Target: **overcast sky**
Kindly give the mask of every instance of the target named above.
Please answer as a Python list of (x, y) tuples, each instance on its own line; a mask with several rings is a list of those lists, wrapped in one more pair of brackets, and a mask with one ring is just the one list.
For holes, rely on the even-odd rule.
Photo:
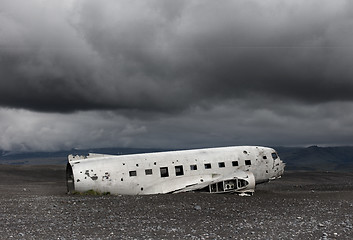
[(353, 145), (353, 0), (297, 0), (293, 1), (273, 0), (178, 0), (174, 1), (156, 0), (59, 0), (0, 0), (0, 149), (11, 151), (51, 151), (74, 148), (117, 147), (187, 148), (238, 145), (288, 146), (329, 145)]

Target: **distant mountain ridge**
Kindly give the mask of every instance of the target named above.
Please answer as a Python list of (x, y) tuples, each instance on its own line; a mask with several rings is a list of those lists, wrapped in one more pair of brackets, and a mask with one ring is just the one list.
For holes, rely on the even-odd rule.
[(279, 147), (275, 148), (283, 161), (286, 163), (286, 170), (297, 170), (320, 171), (353, 171), (353, 147), (349, 146), (337, 147), (325, 147), (311, 146), (306, 148), (301, 148)]
[[(277, 151), (280, 157), (286, 164), (286, 170), (313, 171), (353, 171), (353, 147), (349, 146), (345, 147), (325, 147), (311, 146), (306, 148), (300, 147), (274, 147)], [(17, 153), (0, 150), (0, 164), (66, 164), (68, 154), (80, 155), (86, 155), (91, 152), (98, 153), (122, 155), (130, 154), (156, 152), (172, 150), (170, 149), (134, 148), (100, 148), (96, 149), (72, 149), (67, 151), (49, 152)]]
[(0, 164), (50, 164), (66, 164), (68, 155), (72, 154), (75, 155), (87, 155), (90, 153), (96, 153), (118, 155), (122, 155), (142, 153), (156, 152), (165, 151), (169, 151), (165, 149), (143, 148), (95, 148), (93, 149), (74, 149), (62, 151), (50, 152), (26, 152), (20, 153), (5, 151), (0, 150)]

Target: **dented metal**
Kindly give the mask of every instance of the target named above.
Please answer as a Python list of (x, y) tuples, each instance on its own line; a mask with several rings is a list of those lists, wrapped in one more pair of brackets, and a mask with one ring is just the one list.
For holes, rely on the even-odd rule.
[(136, 195), (145, 194), (177, 193), (191, 191), (203, 191), (211, 193), (225, 193), (252, 194), (257, 184), (280, 178), (284, 171), (285, 164), (281, 161), (275, 150), (271, 148), (252, 146), (237, 146), (235, 147), (212, 148), (188, 150), (126, 155), (89, 154), (88, 156), (69, 155), (67, 167), (67, 186), (68, 192), (83, 192), (92, 190), (103, 193)]

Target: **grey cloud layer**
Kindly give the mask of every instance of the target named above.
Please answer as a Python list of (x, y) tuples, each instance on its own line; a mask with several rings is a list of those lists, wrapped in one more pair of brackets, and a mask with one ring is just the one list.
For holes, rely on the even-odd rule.
[(109, 109), (131, 109), (168, 112), (186, 109), (205, 102), (222, 101), (232, 99), (266, 99), (299, 101), (305, 103), (314, 103), (353, 100), (353, 50), (352, 46), (353, 38), (353, 4), (349, 1), (254, 1), (96, 1), (64, 1), (56, 3), (31, 0), (26, 2), (27, 6), (22, 5), (23, 1), (4, 1), (0, 14), (0, 105), (17, 108), (25, 108), (38, 111), (65, 112), (80, 110)]
[(0, 109), (0, 149), (12, 151), (43, 151), (78, 148), (111, 147), (121, 146), (171, 148), (190, 148), (214, 146), (241, 145), (264, 145), (268, 146), (289, 145), (351, 145), (353, 132), (351, 125), (353, 117), (353, 105), (349, 103), (329, 103), (312, 106), (293, 104), (283, 106), (280, 102), (269, 108), (260, 108), (249, 111), (246, 101), (236, 104), (230, 101), (225, 104), (206, 109), (197, 107), (191, 109), (186, 113), (170, 116), (151, 118), (128, 118), (110, 111), (98, 112), (86, 111), (79, 114), (38, 113), (22, 110)]

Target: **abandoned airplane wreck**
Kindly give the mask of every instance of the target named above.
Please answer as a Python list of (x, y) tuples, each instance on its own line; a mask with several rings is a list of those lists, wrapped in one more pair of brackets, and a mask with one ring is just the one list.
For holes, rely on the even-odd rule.
[(91, 153), (87, 156), (69, 155), (66, 172), (68, 192), (83, 192), (92, 190), (102, 193), (136, 195), (174, 193), (193, 191), (202, 191), (212, 193), (227, 193), (252, 194), (257, 184), (280, 178), (284, 171), (285, 165), (273, 148), (254, 146), (235, 146), (231, 147), (211, 148), (138, 154), (126, 155), (108, 155)]

